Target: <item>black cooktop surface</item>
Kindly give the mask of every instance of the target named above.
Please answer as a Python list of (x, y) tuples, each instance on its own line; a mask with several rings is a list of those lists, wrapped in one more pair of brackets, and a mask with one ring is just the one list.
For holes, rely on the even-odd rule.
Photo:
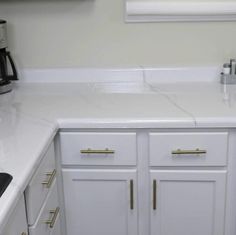
[(4, 192), (12, 180), (13, 178), (12, 176), (6, 173), (0, 173), (0, 198)]

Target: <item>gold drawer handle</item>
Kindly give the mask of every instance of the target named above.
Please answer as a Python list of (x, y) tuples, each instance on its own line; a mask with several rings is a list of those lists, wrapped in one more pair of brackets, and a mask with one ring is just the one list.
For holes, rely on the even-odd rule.
[(153, 210), (156, 210), (157, 208), (157, 181), (155, 180), (153, 180)]
[(45, 224), (48, 224), (50, 228), (53, 228), (56, 220), (59, 213), (60, 208), (58, 207), (54, 210), (50, 210), (50, 214), (52, 214), (53, 215), (51, 220), (49, 220), (45, 221)]
[(179, 149), (172, 151), (172, 154), (178, 155), (183, 154), (187, 155), (188, 154), (193, 154), (197, 155), (201, 154), (205, 154), (208, 152), (205, 150), (201, 150), (197, 148), (198, 149), (192, 150), (183, 150)]
[(134, 181), (132, 180), (130, 180), (130, 209), (133, 210), (134, 210)]
[(26, 232), (22, 232), (21, 235), (27, 235), (27, 233)]
[(83, 154), (114, 154), (115, 152), (115, 150), (111, 150), (107, 148), (103, 150), (96, 150), (88, 148), (89, 149), (81, 150), (80, 149), (80, 153)]
[(46, 185), (47, 188), (50, 188), (54, 179), (56, 175), (56, 171), (54, 168), (53, 172), (46, 173), (47, 176), (50, 176), (48, 180), (49, 181), (45, 181), (41, 183), (44, 185)]

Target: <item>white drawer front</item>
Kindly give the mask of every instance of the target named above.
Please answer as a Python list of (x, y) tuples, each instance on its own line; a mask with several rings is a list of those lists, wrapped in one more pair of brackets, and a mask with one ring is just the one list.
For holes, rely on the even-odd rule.
[[(28, 224), (31, 225), (34, 223), (39, 213), (41, 207), (46, 197), (51, 186), (49, 185), (53, 183), (55, 176), (56, 178), (55, 172), (56, 174), (55, 167), (54, 146), (51, 144), (39, 167), (36, 172), (31, 181), (27, 187), (25, 193), (27, 210), (28, 220)], [(50, 184), (45, 184), (48, 182)]]
[(36, 221), (34, 225), (29, 227), (29, 235), (50, 235), (52, 234), (57, 235), (61, 235), (60, 233), (56, 234), (55, 234), (54, 230), (61, 232), (59, 231), (61, 230), (57, 227), (60, 226), (59, 221), (60, 213), (58, 195), (56, 182), (54, 182), (52, 188), (52, 189), (49, 193), (44, 204), (43, 205), (42, 209), (40, 212), (39, 216)]
[(150, 133), (149, 136), (150, 165), (153, 166), (223, 166), (227, 165), (227, 152), (228, 132), (222, 132), (206, 133), (208, 132), (194, 133), (183, 132), (181, 133)]
[(80, 133), (60, 133), (61, 148), (62, 158), (62, 164), (88, 165), (136, 165), (136, 133), (100, 133), (82, 132)]

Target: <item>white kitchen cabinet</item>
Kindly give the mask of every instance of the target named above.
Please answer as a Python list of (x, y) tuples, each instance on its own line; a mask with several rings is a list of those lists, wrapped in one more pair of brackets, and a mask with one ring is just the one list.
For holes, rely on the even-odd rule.
[[(67, 235), (93, 235), (97, 234), (108, 235), (144, 235), (211, 235), (225, 235), (225, 219), (229, 213), (225, 208), (228, 189), (227, 181), (228, 171), (229, 134), (227, 130), (208, 131), (204, 130), (184, 130), (143, 130), (122, 132), (112, 130), (84, 132), (60, 132), (62, 166), (65, 203), (65, 213), (67, 228)], [(114, 150), (113, 154), (105, 152), (110, 149)]]
[(2, 235), (28, 235), (28, 229), (26, 217), (26, 212), (25, 207), (24, 196), (22, 196), (11, 216), (8, 223), (5, 228), (3, 233), (0, 234)]
[(65, 198), (65, 210), (68, 235), (96, 235), (100, 234), (105, 235), (137, 235), (137, 199), (136, 176), (136, 170), (126, 170), (84, 169), (63, 169), (63, 178)]
[(35, 172), (31, 180), (26, 188), (24, 195), (18, 203), (16, 208), (13, 212), (6, 227), (1, 235), (61, 235), (60, 212), (59, 208), (60, 208), (58, 196), (56, 177), (55, 152), (54, 154), (54, 143), (52, 142), (46, 152), (41, 162)]
[(29, 227), (29, 235), (61, 235), (60, 222), (60, 206), (58, 197), (57, 178), (57, 171), (55, 161), (54, 143), (52, 142), (46, 152), (42, 160), (34, 174), (25, 191), (26, 204), (28, 225)]
[(42, 206), (50, 190), (53, 183), (56, 178), (55, 155), (54, 151), (54, 147), (53, 142), (49, 147), (43, 159), (27, 187), (25, 191), (26, 205), (27, 212), (28, 218), (28, 222), (29, 226), (34, 224)]
[(218, 235), (224, 235), (225, 195), (226, 173), (225, 171), (209, 171), (191, 170), (187, 171), (183, 170), (153, 170), (150, 172), (151, 178), (151, 211), (151, 235), (185, 235), (189, 234), (194, 235), (207, 235), (211, 234)]

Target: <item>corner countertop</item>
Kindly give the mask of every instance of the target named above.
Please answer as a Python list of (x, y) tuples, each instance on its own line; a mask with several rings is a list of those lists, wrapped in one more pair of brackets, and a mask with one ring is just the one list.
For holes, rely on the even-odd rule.
[(188, 83), (172, 83), (168, 84), (158, 83), (137, 83), (133, 82), (123, 83), (114, 83), (109, 83), (18, 83), (12, 92), (0, 96), (0, 171), (10, 173), (13, 177), (13, 181), (0, 199), (0, 232), (7, 221), (19, 198), (22, 194), (39, 164), (50, 142), (60, 128), (144, 128), (236, 128), (236, 85), (222, 85), (214, 82)]

